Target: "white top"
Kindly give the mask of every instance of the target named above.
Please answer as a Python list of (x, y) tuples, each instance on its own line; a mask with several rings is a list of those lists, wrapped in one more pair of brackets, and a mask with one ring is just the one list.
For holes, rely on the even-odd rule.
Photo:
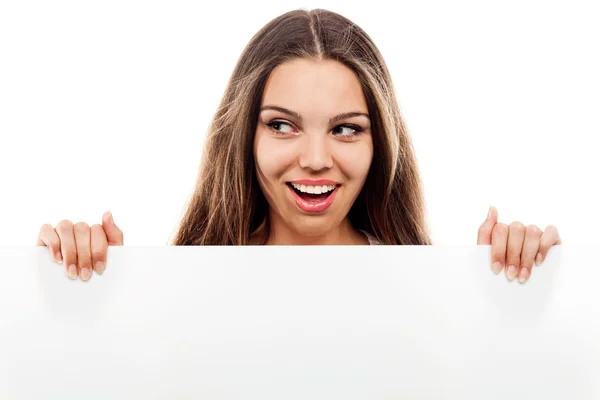
[(368, 240), (370, 245), (381, 245), (381, 244), (374, 236), (367, 232), (363, 230), (358, 230), (360, 231), (366, 236)]

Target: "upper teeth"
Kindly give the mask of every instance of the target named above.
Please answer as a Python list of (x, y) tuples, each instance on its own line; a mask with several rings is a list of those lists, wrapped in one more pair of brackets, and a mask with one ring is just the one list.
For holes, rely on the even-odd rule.
[(291, 183), (293, 187), (302, 192), (313, 194), (321, 194), (335, 189), (335, 185), (310, 186)]

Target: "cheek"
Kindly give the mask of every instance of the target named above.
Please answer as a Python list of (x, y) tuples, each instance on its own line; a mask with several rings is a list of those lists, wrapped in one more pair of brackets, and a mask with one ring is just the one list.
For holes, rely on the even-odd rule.
[(294, 156), (293, 148), (282, 143), (277, 143), (284, 141), (274, 140), (260, 136), (256, 139), (255, 148), (255, 161), (259, 179), (265, 179), (267, 184), (271, 181), (276, 180), (280, 180), (285, 172), (289, 169), (292, 164)]
[(361, 179), (366, 178), (373, 158), (373, 151), (371, 143), (361, 143), (354, 146), (345, 146), (342, 151), (338, 151), (336, 159), (337, 159), (340, 169), (351, 179)]

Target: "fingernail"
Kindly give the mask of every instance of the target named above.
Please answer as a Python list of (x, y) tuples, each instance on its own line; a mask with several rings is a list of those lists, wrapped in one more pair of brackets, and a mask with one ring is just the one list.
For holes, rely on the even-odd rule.
[(105, 268), (105, 263), (101, 261), (97, 261), (95, 264), (95, 268), (97, 273), (101, 275)]
[(82, 280), (88, 280), (91, 276), (91, 269), (86, 267), (82, 267), (84, 268), (81, 268), (81, 276)]
[(507, 274), (508, 279), (512, 281), (516, 276), (517, 271), (515, 266), (512, 265), (508, 267)]
[(536, 260), (536, 265), (540, 265), (542, 261), (542, 257), (541, 253), (537, 253)]
[(523, 283), (528, 279), (529, 275), (529, 268), (527, 268), (523, 267), (520, 272), (519, 275), (519, 282)]
[(499, 274), (501, 272), (502, 268), (502, 264), (498, 261), (497, 261), (492, 264), (492, 268), (495, 274)]
[(111, 224), (114, 224), (114, 221), (113, 216), (111, 211), (109, 209), (109, 215)]
[(55, 257), (57, 261), (57, 263), (61, 264), (62, 262), (62, 256), (60, 251), (58, 252), (57, 252)]
[(492, 206), (490, 206), (487, 217), (487, 220), (490, 220), (491, 218), (492, 210)]
[(77, 268), (75, 264), (71, 264), (68, 268), (68, 276), (72, 279), (76, 279), (77, 277)]

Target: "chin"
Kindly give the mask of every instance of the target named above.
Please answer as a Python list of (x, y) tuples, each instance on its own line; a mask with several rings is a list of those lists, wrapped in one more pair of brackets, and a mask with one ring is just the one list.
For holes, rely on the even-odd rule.
[(296, 217), (295, 222), (291, 224), (296, 232), (301, 235), (310, 236), (319, 236), (324, 234), (328, 232), (333, 229), (336, 225), (333, 221), (331, 217), (324, 215), (316, 216), (304, 215), (300, 217), (301, 218)]

